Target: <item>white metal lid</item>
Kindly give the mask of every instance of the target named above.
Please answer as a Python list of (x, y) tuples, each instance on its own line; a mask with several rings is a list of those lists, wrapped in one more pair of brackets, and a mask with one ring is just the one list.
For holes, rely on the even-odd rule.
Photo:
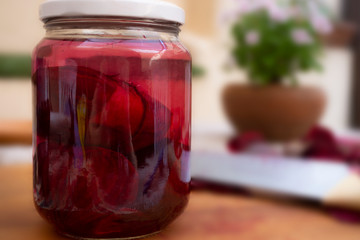
[(141, 18), (156, 19), (171, 21), (183, 24), (185, 23), (185, 13), (183, 9), (174, 4), (162, 1), (163, 0), (47, 0), (40, 5), (40, 18), (42, 21), (54, 17), (71, 17), (94, 16), (117, 16)]

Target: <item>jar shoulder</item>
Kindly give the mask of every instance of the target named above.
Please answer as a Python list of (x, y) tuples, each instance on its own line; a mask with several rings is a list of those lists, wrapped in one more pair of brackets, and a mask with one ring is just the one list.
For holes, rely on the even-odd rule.
[(182, 51), (183, 57), (184, 55), (184, 60), (192, 61), (192, 56), (190, 52), (186, 46), (180, 41), (177, 41), (177, 43), (179, 47)]
[(116, 56), (124, 56), (122, 55), (146, 58), (150, 58), (154, 57), (159, 58), (172, 58), (191, 61), (191, 54), (187, 49), (178, 39), (174, 40), (152, 39), (97, 39), (93, 38), (89, 39), (58, 39), (44, 38), (38, 43), (33, 52), (33, 58), (41, 58), (61, 55), (65, 50), (68, 54), (75, 55), (80, 55), (85, 56), (84, 53), (88, 54), (89, 56), (93, 55)]

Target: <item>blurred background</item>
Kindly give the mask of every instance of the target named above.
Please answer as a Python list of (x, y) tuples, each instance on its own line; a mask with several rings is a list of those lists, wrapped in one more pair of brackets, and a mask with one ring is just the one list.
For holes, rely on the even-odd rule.
[[(235, 9), (238, 3), (233, 0), (167, 0), (184, 8), (187, 15), (186, 24), (181, 35), (182, 42), (190, 49), (193, 56), (195, 68), (201, 73), (194, 76), (193, 83), (193, 123), (194, 145), (198, 145), (196, 135), (210, 134), (215, 135), (234, 135), (233, 126), (227, 119), (221, 97), (225, 87), (232, 83), (245, 83), (248, 79), (244, 72), (241, 68), (236, 67), (229, 71), (226, 66), (232, 59), (228, 43), (231, 38), (229, 28), (232, 22), (224, 20), (229, 9)], [(32, 110), (31, 87), (29, 71), (29, 63), (32, 50), (44, 35), (44, 30), (38, 16), (38, 8), (42, 0), (0, 0), (0, 29), (2, 33), (0, 40), (0, 86), (0, 121), (19, 121), (26, 125), (32, 119)], [(304, 74), (300, 75), (299, 82), (303, 85), (312, 85), (318, 86), (324, 90), (327, 98), (325, 111), (320, 120), (319, 124), (337, 133), (349, 135), (357, 134), (353, 130), (360, 126), (360, 111), (356, 111), (360, 94), (356, 94), (360, 80), (356, 68), (353, 67), (357, 60), (355, 36), (351, 35), (347, 30), (340, 29), (334, 36), (336, 44), (327, 45), (321, 59), (323, 71)], [(356, 23), (358, 14), (352, 12), (358, 3), (354, 0), (324, 0), (325, 3), (332, 13), (335, 22)], [(345, 32), (345, 40), (340, 38)]]
[[(206, 74), (201, 77), (195, 77), (193, 84), (193, 124), (194, 130), (218, 129), (227, 131), (230, 127), (225, 117), (221, 104), (220, 95), (224, 87), (230, 82), (247, 80), (241, 70), (229, 72), (224, 70), (224, 65), (229, 59), (229, 48), (224, 44), (229, 37), (227, 23), (222, 20), (226, 12), (236, 2), (232, 0), (172, 0), (177, 4), (185, 9), (187, 14), (187, 22), (183, 29), (181, 37), (186, 46), (191, 50), (195, 64), (202, 67)], [(325, 89), (328, 99), (328, 107), (321, 121), (326, 126), (339, 131), (345, 131), (352, 127), (351, 91), (353, 82), (352, 66), (354, 57), (351, 47), (347, 46), (327, 47), (323, 58), (324, 72), (306, 75), (301, 77), (301, 82), (318, 85)], [(33, 48), (44, 35), (42, 23), (38, 18), (38, 7), (42, 0), (1, 0), (0, 5), (0, 27), (2, 34), (0, 41), (0, 55), (30, 55)], [(0, 75), (0, 120), (31, 120), (32, 109), (31, 104), (31, 89), (30, 78), (18, 76), (12, 77)], [(340, 18), (344, 16), (344, 4), (349, 1), (334, 0), (325, 0), (328, 5), (334, 13), (336, 17)], [(24, 72), (23, 68), (18, 71)]]

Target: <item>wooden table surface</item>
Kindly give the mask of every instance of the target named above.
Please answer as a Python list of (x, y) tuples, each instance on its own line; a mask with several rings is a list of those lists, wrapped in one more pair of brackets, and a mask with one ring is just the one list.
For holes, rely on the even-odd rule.
[(0, 120), (0, 144), (27, 144), (31, 145), (32, 141), (32, 122), (30, 121), (10, 121)]
[[(339, 222), (320, 210), (294, 204), (287, 204), (237, 195), (217, 194), (204, 191), (194, 191), (187, 209), (183, 215), (162, 233), (149, 239), (152, 240), (201, 240), (214, 239), (225, 240), (229, 239), (244, 240), (360, 240), (360, 225), (352, 225)], [(17, 166), (0, 166), (0, 240), (50, 240), (65, 239), (54, 232), (52, 228), (43, 221), (37, 214), (33, 206), (32, 197), (32, 171), (30, 165), (19, 165)]]

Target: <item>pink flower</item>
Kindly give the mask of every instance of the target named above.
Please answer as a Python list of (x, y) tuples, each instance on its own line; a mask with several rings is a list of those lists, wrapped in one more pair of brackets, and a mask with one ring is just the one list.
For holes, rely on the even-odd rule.
[(292, 8), (291, 6), (289, 10), (288, 8), (288, 15), (294, 18), (301, 17), (302, 15), (302, 11), (299, 7), (295, 6), (292, 6)]
[(325, 34), (329, 34), (333, 31), (333, 27), (331, 23), (326, 17), (319, 15), (318, 16), (314, 16), (311, 20), (311, 22), (314, 28), (318, 33)]
[(247, 32), (245, 38), (246, 43), (250, 46), (254, 46), (258, 44), (260, 40), (260, 36), (259, 32), (255, 30), (250, 30), (252, 31)]
[(246, 13), (250, 12), (251, 8), (251, 4), (252, 5), (250, 1), (244, 0), (236, 0), (237, 4), (236, 13), (240, 14), (245, 13)]
[(229, 11), (226, 11), (221, 17), (220, 22), (222, 23), (226, 22), (230, 22), (234, 21), (244, 14), (248, 13), (252, 11), (252, 4), (250, 1), (246, 0), (234, 0), (236, 3), (235, 8)]
[(309, 32), (304, 29), (298, 28), (299, 29), (294, 29), (292, 32), (292, 38), (294, 42), (300, 45), (307, 45), (313, 43), (313, 39), (312, 36), (310, 36)]
[(274, 9), (278, 7), (276, 0), (250, 0), (250, 1), (252, 4), (252, 10), (254, 11), (262, 9), (264, 9), (269, 12), (272, 9)]
[(258, 2), (261, 7), (265, 7), (268, 10), (274, 9), (279, 7), (277, 3), (276, 4), (276, 0), (259, 0)]
[(274, 21), (279, 22), (284, 22), (288, 20), (290, 16), (289, 17), (289, 13), (286, 10), (279, 7), (275, 5), (268, 9), (270, 18)]
[(289, 18), (289, 14), (286, 10), (286, 9), (282, 8), (277, 4), (276, 0), (236, 0), (237, 4), (237, 14), (250, 13), (259, 10), (263, 9), (267, 11), (272, 20), (279, 22), (281, 22), (285, 21)]
[(310, 11), (310, 15), (312, 25), (317, 32), (323, 34), (328, 34), (332, 32), (333, 28), (333, 27), (330, 21), (326, 15), (320, 11), (319, 7), (315, 2), (311, 1), (308, 2), (308, 7)]
[(249, 13), (262, 9), (268, 9), (273, 6), (275, 5), (274, 0), (235, 0), (237, 4), (237, 12), (241, 14), (244, 13)]

